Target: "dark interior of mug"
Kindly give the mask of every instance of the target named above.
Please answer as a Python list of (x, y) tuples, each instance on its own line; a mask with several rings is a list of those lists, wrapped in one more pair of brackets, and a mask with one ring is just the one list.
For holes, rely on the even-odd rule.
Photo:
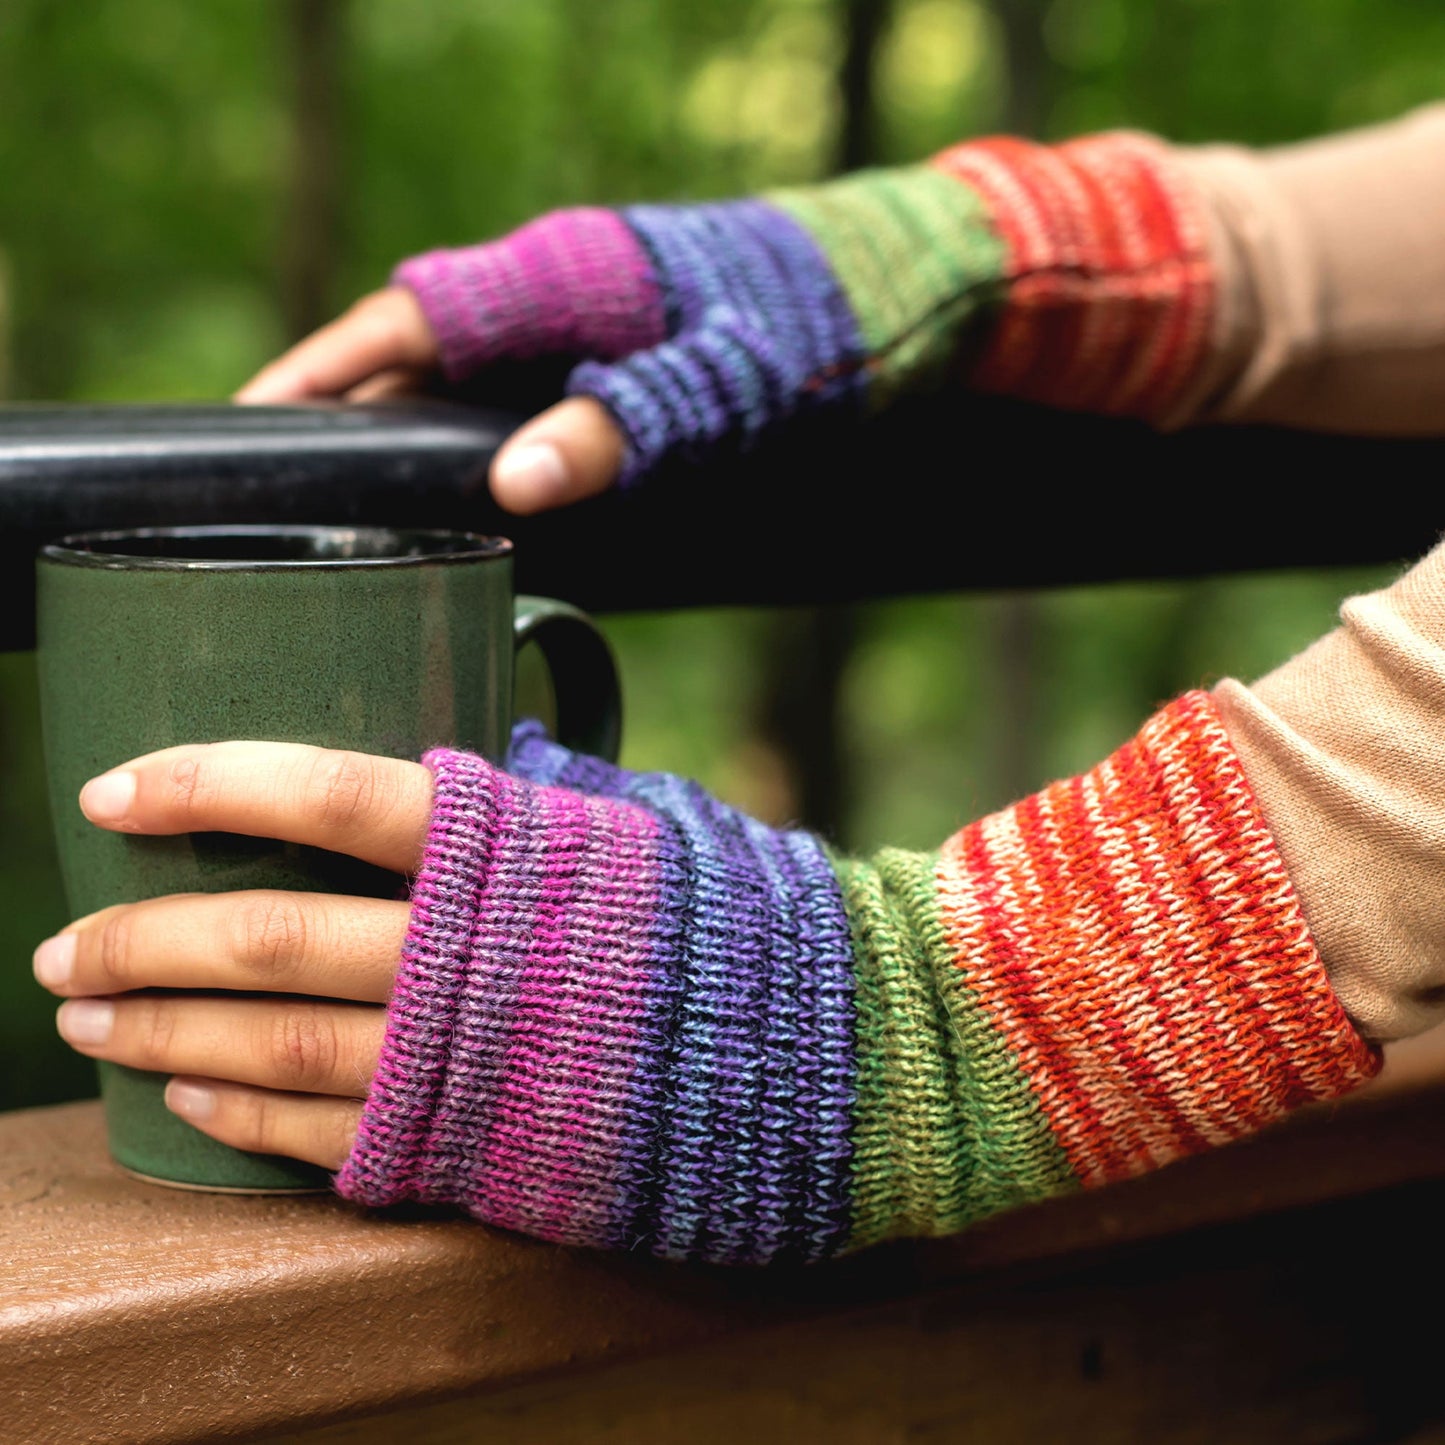
[(44, 550), (48, 556), (79, 562), (125, 559), (183, 566), (210, 563), (263, 565), (314, 562), (362, 563), (414, 559), (496, 556), (512, 550), (506, 539), (455, 531), (358, 526), (291, 525), (287, 526), (206, 526), (95, 532), (63, 538)]

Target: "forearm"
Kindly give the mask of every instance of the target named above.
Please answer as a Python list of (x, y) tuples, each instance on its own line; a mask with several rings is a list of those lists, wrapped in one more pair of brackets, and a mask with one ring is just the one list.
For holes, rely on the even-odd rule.
[(1230, 680), (1216, 688), (1219, 707), (1290, 872), (1337, 994), (1366, 1037), (1384, 1041), (1420, 1032), (1445, 1017), (1445, 791), (1445, 546), (1439, 546), (1389, 589), (1349, 599), (1341, 610), (1341, 626), (1249, 688)]
[(1391, 123), (1267, 151), (1222, 146), (1179, 149), (1178, 159), (1206, 206), (1219, 288), (1208, 356), (1191, 405), (1174, 420), (1260, 422), (1349, 432), (1415, 434), (1445, 431), (1445, 106), (1435, 105)]
[(436, 756), (437, 803), (381, 1066), (340, 1188), (366, 1203), (412, 1198), (460, 1204), (485, 1220), (557, 1240), (732, 1262), (820, 1258), (897, 1235), (948, 1233), (1000, 1208), (1127, 1176), (1256, 1129), (1298, 1104), (1339, 1094), (1371, 1075), (1376, 1062), (1334, 999), (1287, 880), (1210, 700), (1197, 693), (1167, 709), (1101, 767), (965, 829), (935, 855), (888, 851), (871, 860), (835, 859), (810, 835), (764, 828), (675, 777), (626, 773), (524, 733), (503, 773), (461, 753)]

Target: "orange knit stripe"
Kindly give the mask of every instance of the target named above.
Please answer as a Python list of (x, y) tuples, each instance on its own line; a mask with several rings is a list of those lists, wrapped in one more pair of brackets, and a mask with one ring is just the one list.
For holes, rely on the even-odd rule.
[(1374, 1074), (1379, 1058), (1359, 1038), (1333, 994), (1284, 869), (1209, 695), (1192, 692), (1155, 716), (1138, 735), (1099, 767), (962, 830), (944, 846), (936, 876), (945, 933), (968, 987), (1017, 1056), (1071, 1165), (1086, 1185), (1124, 1177), (1256, 1130), (1303, 1102), (1339, 1096)]
[(1214, 303), (1215, 284), (1202, 208), (1162, 144), (1143, 136), (1115, 133), (1047, 147), (1005, 136), (963, 144), (935, 156), (933, 164), (974, 186), (984, 197), (1010, 253), (1008, 298), (969, 382), (981, 390), (1024, 396), (1047, 404), (1155, 419), (1165, 416), (1203, 362)]
[[(1121, 1071), (1131, 1098), (1140, 1095), (1158, 1128), (1143, 1131), (1115, 1105), (1110, 1129), (1117, 1145), (1127, 1140), (1129, 1152), (1143, 1170), (1178, 1154), (1197, 1151), (1208, 1142), (1208, 1129), (1201, 1133), (1198, 1122), (1179, 1110), (1150, 1065), (1170, 1040), (1154, 1036), (1168, 1001), (1160, 994), (1163, 983), (1152, 968), (1142, 968), (1136, 976), (1092, 969), (1090, 961), (1109, 957), (1129, 915), (1128, 887), (1139, 883), (1138, 878), (1117, 879), (1111, 858), (1130, 849), (1130, 841), (1117, 820), (1100, 819), (1094, 827), (1078, 826), (1095, 811), (1093, 780), (1083, 779), (1071, 792), (1076, 809), (1059, 832), (1073, 834), (1065, 845), (1088, 859), (1098, 902), (1072, 930), (1067, 915), (1056, 908), (1049, 915), (1050, 928), (1034, 958), (1068, 955), (1076, 971), (1075, 986), (1081, 1011), (1097, 1018), (1109, 1038), (1109, 1049), (1098, 1052), (1087, 1039), (1075, 1067), (1086, 1089), (1096, 1097), (1110, 1097), (1107, 1075), (1100, 1079), (1100, 1063)], [(1074, 854), (1050, 845), (1045, 828), (1034, 837), (1033, 864), (1047, 880), (1050, 899), (1067, 900), (1072, 884), (1067, 867)], [(1088, 996), (1102, 989), (1116, 995), (1094, 1007)], [(1126, 1031), (1120, 1020), (1130, 1019), (1135, 1029)]]

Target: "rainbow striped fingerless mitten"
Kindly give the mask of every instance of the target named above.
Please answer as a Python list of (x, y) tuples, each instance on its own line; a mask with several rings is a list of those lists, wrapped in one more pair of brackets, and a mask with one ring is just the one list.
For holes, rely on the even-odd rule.
[(1064, 406), (1156, 420), (1166, 417), (1202, 366), (1216, 291), (1200, 203), (1167, 145), (1138, 134), (1108, 134), (1050, 147), (1002, 137), (959, 145), (923, 165), (858, 174), (818, 186), (733, 202), (578, 209), (550, 213), (494, 243), (424, 254), (399, 265), (392, 279), (413, 289), (434, 328), (447, 374), (459, 381), (494, 360), (560, 356), (577, 359), (567, 390), (599, 398), (618, 419), (627, 440), (624, 484), (672, 454), (699, 455), (719, 443), (745, 443), (802, 409), (825, 405), (878, 408), (897, 395), (957, 378), (976, 388)]
[(1338, 1096), (1368, 1078), (1378, 1065), (1335, 999), (1277, 853), (1209, 696), (1195, 692), (1163, 710), (1103, 765), (963, 829), (935, 855), (888, 850), (865, 862), (835, 857), (810, 834), (765, 828), (674, 776), (630, 773), (552, 745), (534, 725), (519, 728), (505, 771), (456, 750), (429, 754), (437, 796), (381, 1061), (338, 1190), (367, 1205), (413, 1200), (460, 1205), (481, 1220), (554, 1240), (720, 1262), (815, 1260), (894, 1236), (948, 1233), (1008, 1206), (1136, 1174), (1256, 1130), (1301, 1103)]

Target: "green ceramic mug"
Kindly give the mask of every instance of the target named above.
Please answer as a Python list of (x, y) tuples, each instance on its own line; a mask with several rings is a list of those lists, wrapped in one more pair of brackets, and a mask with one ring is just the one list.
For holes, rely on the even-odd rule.
[[(586, 615), (556, 600), (513, 596), (511, 543), (465, 533), (344, 526), (196, 527), (78, 534), (43, 548), (37, 567), (37, 651), (49, 789), (68, 904), (76, 917), (118, 902), (179, 892), (279, 888), (397, 897), (404, 884), (395, 875), (324, 850), (224, 834), (141, 837), (106, 832), (85, 822), (75, 800), (85, 780), (141, 754), (176, 744), (243, 738), (302, 742), (415, 760), (434, 745), (457, 745), (500, 760), (513, 722), (514, 661), (519, 646), (535, 640), (551, 672), (559, 740), (581, 750), (616, 759), (620, 725), (619, 686), (609, 646)], [(182, 1187), (266, 1192), (324, 1187), (326, 1175), (310, 1165), (231, 1149), (198, 1132), (164, 1108), (164, 1076), (101, 1063), (99, 1071), (111, 1152), (132, 1173)]]

